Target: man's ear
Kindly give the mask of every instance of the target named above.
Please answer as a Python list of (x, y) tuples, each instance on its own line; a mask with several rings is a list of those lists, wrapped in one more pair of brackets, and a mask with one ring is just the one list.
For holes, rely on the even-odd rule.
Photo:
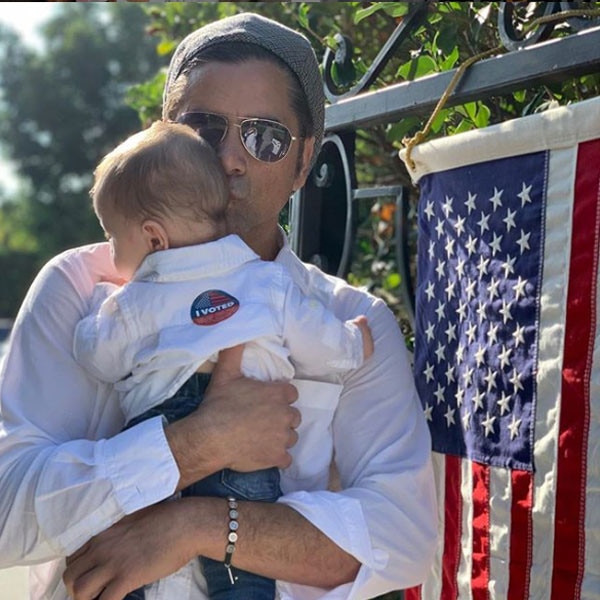
[(146, 242), (147, 247), (150, 252), (161, 250), (165, 250), (169, 248), (169, 239), (166, 231), (162, 224), (156, 220), (148, 219), (143, 222), (141, 226), (142, 228), (142, 234)]
[(294, 180), (293, 189), (294, 192), (301, 188), (305, 183), (311, 168), (311, 164), (315, 147), (315, 137), (305, 138), (302, 159), (302, 165)]

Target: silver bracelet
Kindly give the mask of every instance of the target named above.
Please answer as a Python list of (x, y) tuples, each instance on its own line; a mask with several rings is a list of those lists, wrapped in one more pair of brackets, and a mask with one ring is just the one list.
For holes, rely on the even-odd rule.
[(224, 561), (224, 565), (227, 570), (232, 585), (234, 585), (237, 578), (233, 575), (231, 567), (232, 557), (235, 550), (235, 545), (238, 538), (238, 534), (237, 531), (239, 527), (238, 518), (238, 506), (236, 498), (230, 495), (227, 499), (229, 510), (228, 517), (229, 515), (229, 529), (227, 539), (227, 543)]

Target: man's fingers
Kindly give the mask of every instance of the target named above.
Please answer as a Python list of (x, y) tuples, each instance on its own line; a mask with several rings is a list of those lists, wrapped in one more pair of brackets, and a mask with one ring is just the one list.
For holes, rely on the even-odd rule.
[(242, 344), (220, 351), (218, 361), (213, 371), (211, 379), (212, 384), (221, 384), (241, 377), (241, 364), (244, 345)]

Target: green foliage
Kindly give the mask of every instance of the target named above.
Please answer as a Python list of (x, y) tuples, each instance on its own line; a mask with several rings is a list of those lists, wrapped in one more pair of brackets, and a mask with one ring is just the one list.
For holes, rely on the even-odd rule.
[[(99, 159), (118, 142), (139, 128), (139, 119), (135, 110), (123, 103), (129, 85), (150, 78), (167, 59), (156, 56), (155, 40), (144, 31), (149, 19), (139, 5), (93, 3), (72, 5), (64, 3), (43, 29), (43, 52), (26, 47), (9, 29), (0, 29), (0, 140), (7, 155), (16, 163), (22, 183), (18, 192), (5, 198), (0, 207), (0, 235), (4, 241), (3, 250), (35, 252), (41, 262), (65, 248), (101, 239), (101, 232), (91, 208), (88, 191), (92, 182), (92, 173)], [(30, 281), (32, 274), (22, 268), (22, 277)]]

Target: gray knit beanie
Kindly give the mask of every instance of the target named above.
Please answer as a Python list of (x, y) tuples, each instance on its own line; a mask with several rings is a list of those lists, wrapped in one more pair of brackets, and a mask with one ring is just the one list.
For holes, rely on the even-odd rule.
[(172, 85), (189, 64), (205, 49), (216, 44), (232, 42), (243, 42), (255, 44), (271, 52), (284, 62), (297, 77), (306, 96), (314, 123), (315, 141), (315, 159), (322, 143), (324, 124), (324, 92), (318, 64), (313, 48), (305, 36), (277, 22), (254, 13), (244, 13), (222, 19), (204, 26), (188, 35), (177, 47), (170, 63), (163, 95), (163, 105)]

